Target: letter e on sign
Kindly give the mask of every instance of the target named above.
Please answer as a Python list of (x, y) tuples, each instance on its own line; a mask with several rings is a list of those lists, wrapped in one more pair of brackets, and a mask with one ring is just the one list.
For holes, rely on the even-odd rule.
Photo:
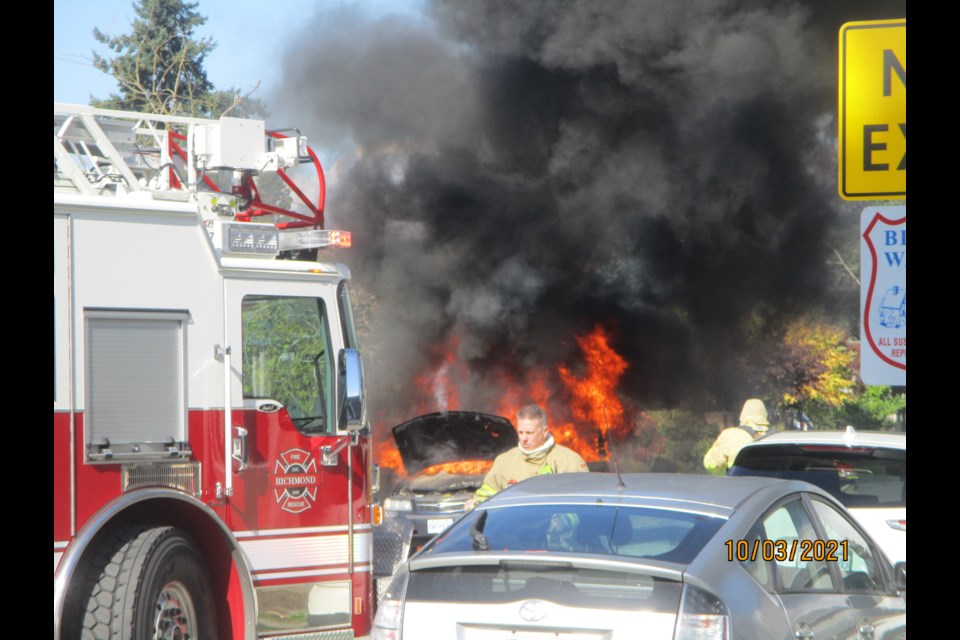
[(906, 20), (848, 22), (840, 28), (839, 93), (839, 194), (846, 200), (901, 200), (906, 198)]

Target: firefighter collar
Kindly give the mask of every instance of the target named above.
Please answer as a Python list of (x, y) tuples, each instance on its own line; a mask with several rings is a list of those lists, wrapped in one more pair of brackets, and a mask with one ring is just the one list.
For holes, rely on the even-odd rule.
[(540, 446), (532, 450), (525, 450), (522, 446), (518, 444), (518, 448), (525, 458), (529, 458), (544, 454), (550, 450), (554, 446), (555, 442), (552, 434), (548, 434), (547, 440)]

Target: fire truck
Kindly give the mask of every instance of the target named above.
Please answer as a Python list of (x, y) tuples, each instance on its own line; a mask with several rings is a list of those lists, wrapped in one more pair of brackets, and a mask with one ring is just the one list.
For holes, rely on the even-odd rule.
[(352, 315), (346, 265), (322, 262), (324, 248), (350, 246), (348, 233), (323, 229), (324, 179), (317, 156), (297, 130), (268, 131), (263, 121), (225, 117), (218, 120), (138, 113), (54, 104), (54, 638), (347, 639), (369, 635), (374, 599), (372, 572), (373, 468), (362, 369)]

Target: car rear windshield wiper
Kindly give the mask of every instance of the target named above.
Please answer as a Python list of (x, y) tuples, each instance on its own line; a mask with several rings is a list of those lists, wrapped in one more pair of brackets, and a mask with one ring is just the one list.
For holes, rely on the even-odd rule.
[(489, 544), (487, 539), (482, 533), (485, 526), (486, 520), (489, 512), (485, 510), (477, 519), (475, 523), (471, 526), (470, 533), (473, 540), (473, 548), (476, 550), (480, 550), (485, 551), (489, 550)]

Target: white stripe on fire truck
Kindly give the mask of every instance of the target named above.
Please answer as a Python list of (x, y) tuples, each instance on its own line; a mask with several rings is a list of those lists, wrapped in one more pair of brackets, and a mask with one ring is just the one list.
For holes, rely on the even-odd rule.
[(55, 552), (54, 555), (54, 563), (53, 568), (54, 570), (54, 574), (56, 574), (56, 570), (59, 564), (60, 559), (62, 558), (63, 554), (62, 552)]
[[(326, 535), (324, 536), (296, 537), (250, 540), (240, 540), (240, 545), (250, 562), (253, 572), (319, 566), (344, 565), (349, 562), (347, 545), (348, 535)], [(371, 533), (363, 533), (354, 536), (354, 562), (360, 564), (370, 562)]]
[[(253, 578), (255, 583), (261, 583), (276, 580), (296, 578), (312, 577), (341, 574), (343, 575), (347, 574), (346, 567), (339, 569), (331, 569), (311, 571), (288, 571), (269, 573), (254, 573)], [(355, 566), (354, 573), (368, 573), (372, 572), (372, 565), (364, 565), (362, 566)]]
[[(305, 534), (322, 533), (344, 533), (350, 529), (345, 525), (330, 526), (260, 530), (238, 531), (234, 532), (235, 537), (239, 539), (255, 537), (276, 536), (293, 536)], [(367, 524), (358, 524), (354, 526), (354, 531), (359, 532), (370, 531), (373, 525)]]
[(64, 549), (68, 546), (69, 542), (70, 541), (54, 541), (53, 546), (54, 550), (60, 549)]
[[(262, 579), (266, 579), (278, 576), (282, 576), (296, 574), (311, 574), (326, 575), (342, 573), (348, 573), (348, 564), (344, 564), (333, 567), (303, 567), (297, 568), (292, 571), (280, 569), (263, 570), (254, 572), (253, 573)], [(368, 571), (372, 570), (373, 565), (372, 561), (364, 564), (355, 564), (355, 571)]]

